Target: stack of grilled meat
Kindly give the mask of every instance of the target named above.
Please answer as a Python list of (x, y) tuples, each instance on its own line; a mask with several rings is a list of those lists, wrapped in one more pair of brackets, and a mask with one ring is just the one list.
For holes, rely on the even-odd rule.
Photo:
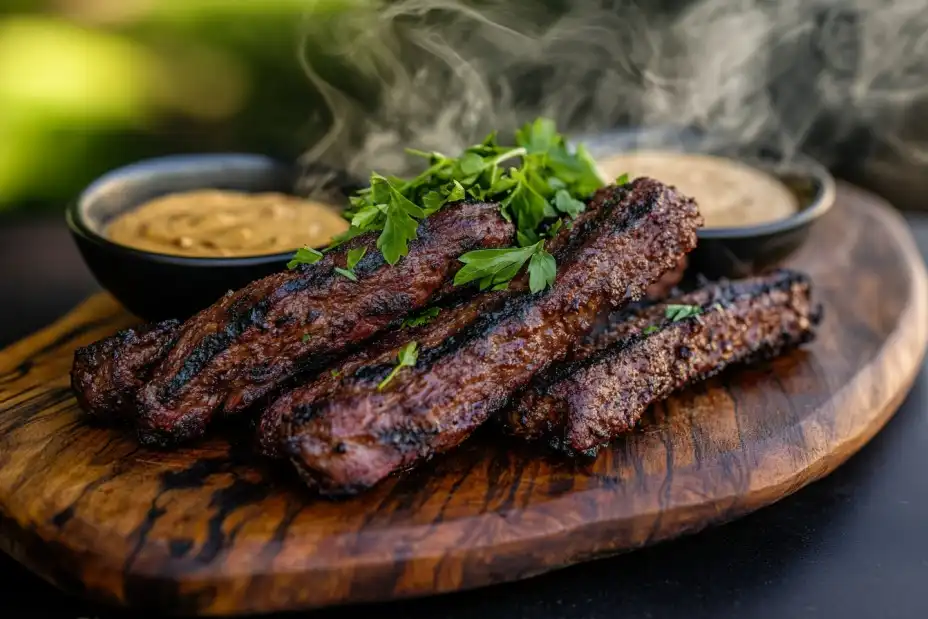
[[(810, 300), (810, 281), (800, 273), (780, 271), (743, 281), (707, 283), (676, 298), (661, 299), (668, 291), (660, 284), (694, 247), (701, 218), (694, 202), (659, 182), (646, 178), (600, 190), (571, 225), (560, 228), (546, 246), (559, 265), (553, 287), (531, 294), (527, 276), (515, 277), (505, 289), (483, 291), (451, 284), (463, 252), (514, 245), (515, 232), (495, 204), (463, 202), (448, 206), (423, 222), (407, 256), (391, 267), (376, 249), (376, 233), (359, 236), (329, 252), (320, 261), (262, 279), (226, 296), (185, 322), (170, 321), (127, 330), (76, 351), (71, 383), (83, 409), (94, 418), (133, 425), (145, 445), (168, 447), (202, 436), (216, 417), (249, 414), (255, 421), (258, 449), (269, 457), (289, 458), (306, 481), (324, 495), (352, 494), (460, 445), (479, 425), (494, 417), (514, 436), (544, 440), (567, 451), (588, 453), (632, 428), (649, 405), (734, 363), (770, 356), (810, 339), (820, 314)], [(367, 248), (351, 279), (341, 275), (349, 250)], [(399, 352), (414, 341), (419, 351), (415, 363), (396, 365)], [(427, 307), (433, 320), (407, 321)], [(688, 308), (682, 318), (675, 308)]]

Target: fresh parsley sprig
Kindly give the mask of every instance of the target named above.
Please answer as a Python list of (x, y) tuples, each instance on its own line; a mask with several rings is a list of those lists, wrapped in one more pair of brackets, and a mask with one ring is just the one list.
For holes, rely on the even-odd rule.
[[(404, 179), (372, 174), (370, 186), (355, 193), (345, 213), (351, 224), (349, 230), (335, 240), (333, 247), (366, 232), (379, 231), (377, 246), (388, 263), (395, 264), (408, 252), (409, 243), (415, 239), (420, 222), (449, 203), (470, 199), (500, 202), (503, 216), (515, 223), (521, 247), (505, 250), (513, 253), (506, 261), (499, 255), (493, 264), (507, 263), (503, 267), (489, 266), (487, 273), (479, 277), (466, 276), (456, 280), (459, 284), (478, 279), (482, 284), (502, 285), (511, 280), (526, 262), (534, 266), (535, 287), (553, 282), (554, 259), (539, 246), (531, 251), (521, 251), (526, 247), (535, 247), (553, 223), (565, 217), (574, 218), (585, 209), (584, 200), (603, 184), (592, 159), (581, 145), (572, 153), (553, 122), (542, 118), (526, 125), (514, 134), (515, 145), (500, 145), (494, 132), (482, 142), (469, 147), (455, 158), (440, 153), (409, 150), (409, 154), (426, 159), (429, 167), (412, 179)], [(481, 250), (461, 256), (465, 264), (484, 262), (487, 258)], [(465, 265), (465, 273), (475, 272), (476, 266), (468, 271)]]
[(379, 392), (390, 383), (400, 370), (404, 367), (414, 367), (418, 358), (418, 346), (417, 342), (413, 341), (402, 346), (399, 350), (397, 356), (397, 365), (391, 371), (377, 386)]
[(346, 262), (347, 269), (338, 267), (335, 267), (335, 271), (350, 280), (356, 282), (358, 281), (354, 269), (366, 253), (367, 248), (363, 247), (359, 247), (347, 251)]
[(532, 292), (538, 292), (553, 284), (556, 272), (556, 265), (554, 257), (544, 250), (544, 240), (529, 246), (518, 248), (507, 248), (472, 251), (463, 255), (459, 258), (465, 265), (455, 274), (454, 285), (461, 285), (477, 280), (480, 290), (505, 288), (509, 282), (528, 261), (529, 287)]

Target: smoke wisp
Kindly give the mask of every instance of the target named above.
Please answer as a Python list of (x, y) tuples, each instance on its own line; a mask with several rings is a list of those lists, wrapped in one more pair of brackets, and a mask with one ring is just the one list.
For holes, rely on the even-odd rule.
[(328, 104), (328, 133), (303, 156), (304, 163), (324, 163), (364, 179), (372, 169), (387, 174), (410, 174), (404, 147), (454, 152), (499, 128), (503, 135), (536, 116), (552, 117), (567, 134), (583, 134), (621, 127), (689, 127), (700, 132), (703, 150), (735, 149), (744, 154), (772, 153), (786, 161), (806, 152), (831, 165), (842, 155), (839, 145), (859, 131), (908, 159), (928, 162), (928, 145), (902, 130), (906, 111), (916, 102), (928, 100), (928, 0), (696, 0), (675, 2), (636, 0), (511, 1), (403, 0), (335, 12), (306, 21), (301, 55), (307, 75)]

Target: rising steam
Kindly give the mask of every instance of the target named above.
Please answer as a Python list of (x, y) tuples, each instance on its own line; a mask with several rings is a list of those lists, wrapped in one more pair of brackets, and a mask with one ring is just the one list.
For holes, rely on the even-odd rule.
[(841, 142), (860, 130), (910, 159), (928, 159), (928, 146), (901, 136), (904, 109), (928, 97), (928, 0), (699, 0), (671, 2), (648, 0), (577, 0), (460, 2), (455, 0), (409, 0), (385, 3), (378, 9), (362, 8), (313, 16), (305, 25), (302, 56), (307, 74), (329, 106), (329, 132), (303, 156), (306, 163), (321, 162), (365, 178), (371, 169), (394, 174), (410, 173), (404, 146), (454, 153), (498, 127), (503, 133), (537, 116), (553, 117), (564, 132), (583, 133), (624, 126), (689, 126), (704, 132), (703, 149), (734, 148), (754, 155), (761, 151), (789, 160), (803, 151), (832, 164), (839, 156)]

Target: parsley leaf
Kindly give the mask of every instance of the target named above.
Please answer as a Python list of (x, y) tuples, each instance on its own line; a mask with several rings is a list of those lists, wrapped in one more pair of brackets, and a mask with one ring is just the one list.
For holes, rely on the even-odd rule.
[(556, 145), (558, 136), (554, 122), (549, 119), (539, 118), (532, 123), (524, 126), (516, 132), (516, 143), (525, 148), (529, 154), (542, 153), (546, 153)]
[(556, 273), (556, 263), (554, 257), (543, 249), (539, 249), (531, 258), (528, 269), (529, 277), (529, 288), (532, 293), (536, 293), (554, 285)]
[(540, 247), (542, 242), (540, 241), (533, 245), (520, 248), (508, 248), (471, 251), (459, 257), (459, 260), (465, 264), (456, 274), (454, 280), (454, 285), (459, 286), (477, 280), (481, 290), (485, 290), (498, 284), (507, 282), (513, 278), (524, 265)]
[(335, 271), (339, 274), (354, 282), (358, 281), (356, 274), (353, 271), (345, 269), (339, 267), (335, 267)]
[(649, 326), (643, 330), (643, 334), (645, 335), (649, 335), (658, 331), (659, 327), (655, 325), (651, 325)]
[(347, 268), (335, 267), (334, 270), (338, 273), (350, 280), (356, 282), (358, 281), (357, 276), (354, 271), (354, 269), (366, 253), (367, 249), (366, 247), (360, 247), (349, 250), (347, 253), (346, 260)]
[(701, 307), (694, 305), (687, 305), (667, 304), (665, 311), (665, 317), (673, 322), (676, 322), (691, 317), (697, 316), (702, 313)]
[(302, 343), (306, 343), (311, 337), (310, 334), (306, 333), (304, 333), (301, 339)]
[(351, 220), (351, 226), (361, 230), (377, 225), (378, 221), (382, 219), (383, 211), (376, 205), (371, 205), (363, 208), (354, 214)]
[(409, 317), (404, 320), (401, 326), (404, 327), (418, 327), (432, 322), (440, 313), (440, 308), (432, 307), (424, 310), (418, 314)]
[(517, 235), (518, 247), (525, 247), (536, 244), (540, 240), (540, 236), (535, 231), (529, 230), (524, 231), (518, 230)]
[(563, 219), (557, 219), (548, 229), (545, 233), (545, 237), (551, 238), (555, 237), (560, 230), (563, 226)]
[(625, 173), (616, 178), (614, 184), (617, 186), (624, 186), (630, 182), (629, 173)]
[(534, 231), (547, 216), (556, 214), (546, 198), (532, 185), (530, 177), (526, 171), (512, 169), (509, 173), (510, 177), (516, 181), (515, 189), (501, 203), (502, 208), (511, 215), (519, 230), (527, 230)]
[(333, 369), (329, 371), (331, 372), (330, 373), (333, 378), (338, 378), (341, 374), (341, 372), (339, 370)]
[(559, 189), (555, 195), (555, 206), (558, 211), (575, 219), (580, 213), (584, 211), (586, 206), (583, 202), (572, 197), (566, 189)]
[(286, 264), (287, 268), (292, 270), (301, 264), (314, 264), (323, 258), (323, 254), (317, 250), (306, 246), (297, 250), (292, 259)]
[(477, 280), (481, 290), (491, 289), (498, 290), (508, 288), (508, 283), (528, 261), (529, 287), (532, 292), (538, 292), (553, 284), (556, 272), (556, 263), (554, 257), (544, 250), (544, 241), (540, 240), (533, 244), (517, 248), (508, 248), (472, 251), (465, 254), (458, 259), (466, 265), (455, 275), (454, 284), (457, 286)]
[(353, 270), (364, 256), (368, 248), (364, 247), (357, 247), (359, 248), (352, 249), (348, 251), (346, 259), (348, 270)]
[(416, 205), (407, 198), (388, 180), (382, 176), (374, 174), (371, 181), (371, 192), (375, 200), (381, 200), (385, 202), (378, 202), (378, 207), (386, 217), (383, 230), (377, 241), (377, 246), (381, 251), (385, 259), (389, 264), (394, 265), (400, 258), (408, 253), (408, 242), (417, 238), (418, 219), (424, 218), (425, 214), (424, 210)]
[(411, 367), (416, 364), (418, 356), (418, 346), (417, 342), (413, 341), (406, 344), (399, 349), (397, 357), (398, 363), (391, 371), (378, 385), (377, 389), (380, 391), (392, 380), (403, 367)]

